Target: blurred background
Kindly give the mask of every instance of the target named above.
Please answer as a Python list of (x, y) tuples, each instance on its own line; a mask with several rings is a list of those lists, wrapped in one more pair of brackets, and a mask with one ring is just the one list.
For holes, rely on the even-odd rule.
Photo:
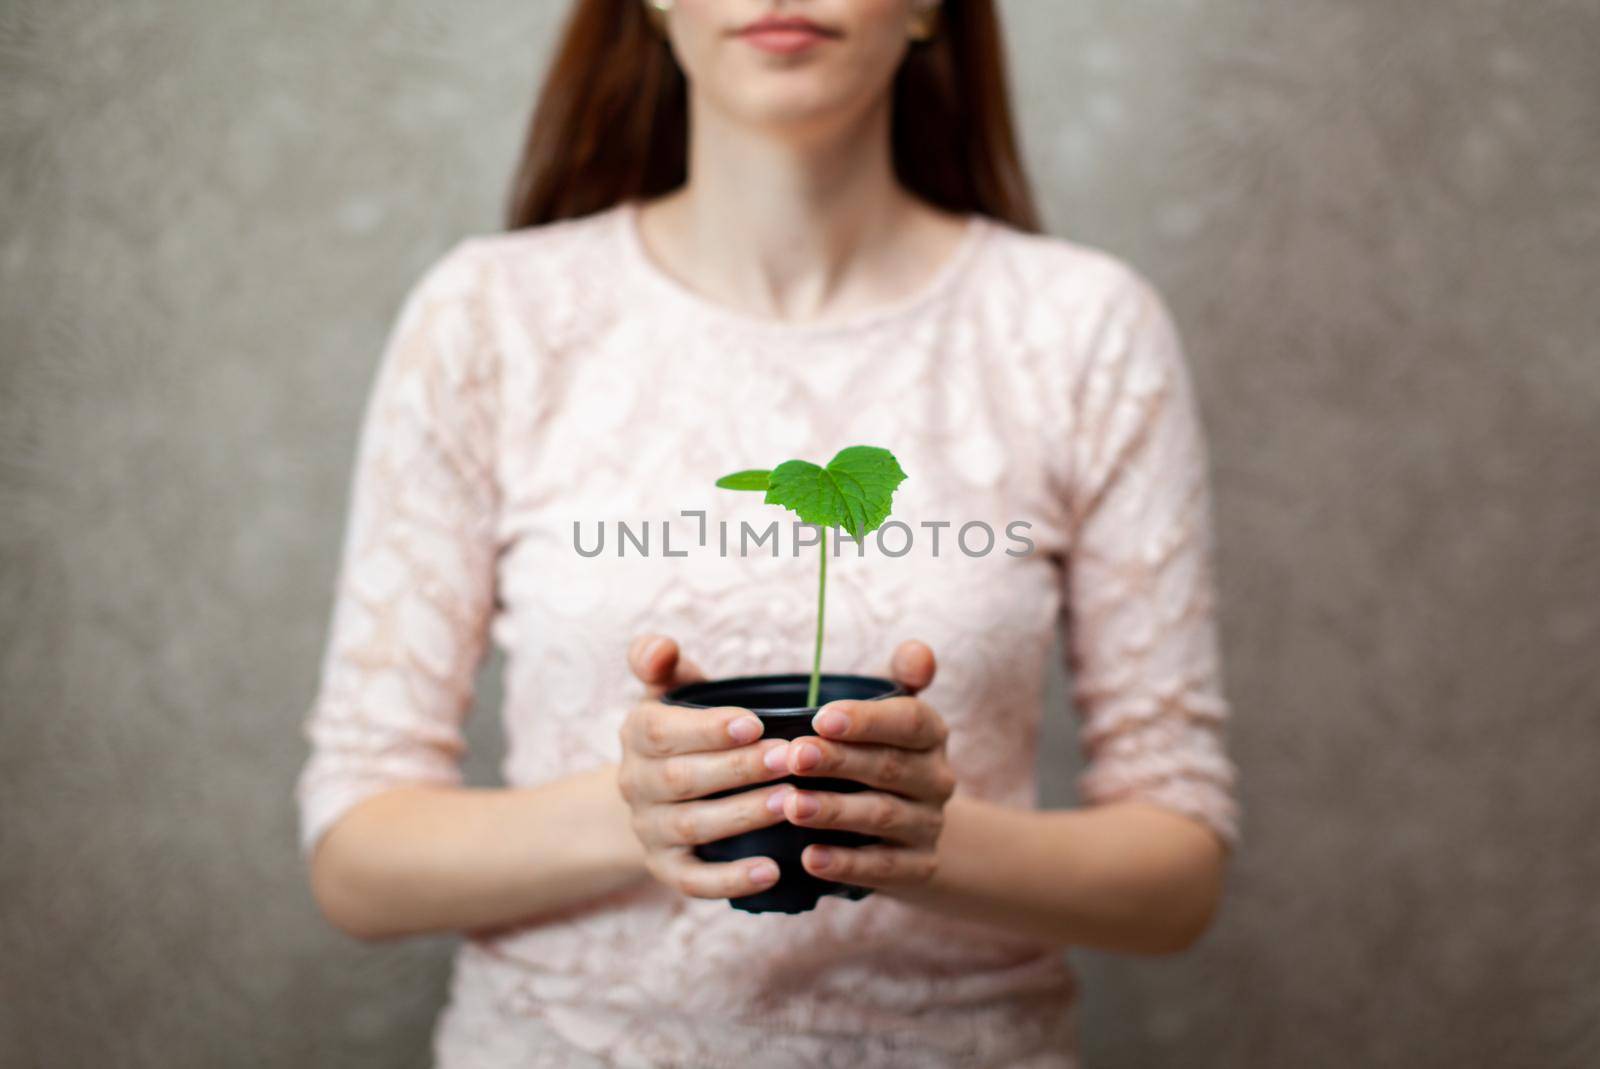
[[(1114, 251), (1150, 275), (1169, 299), (1189, 349), (1212, 442), (1228, 675), (1247, 826), (1224, 915), (1199, 948), (1180, 959), (1081, 956), (1087, 1066), (1600, 1066), (1600, 3), (1595, 0), (1083, 0), (1070, 4), (1004, 0), (1026, 151), (1052, 232)], [(338, 937), (315, 913), (295, 848), (291, 789), (327, 620), (359, 412), (404, 289), (461, 235), (494, 231), (524, 122), (565, 2), (522, 0), (276, 0), (0, 0), (0, 1011), (0, 1065), (425, 1066), (452, 940), (369, 947)], [(1045, 804), (1070, 805), (1075, 748), (1059, 679), (1043, 766)], [(483, 677), (469, 776), (492, 783), (498, 755), (498, 664)]]

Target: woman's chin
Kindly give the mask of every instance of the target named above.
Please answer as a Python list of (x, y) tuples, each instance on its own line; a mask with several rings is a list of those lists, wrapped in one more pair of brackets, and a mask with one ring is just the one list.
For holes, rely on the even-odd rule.
[(716, 108), (733, 121), (752, 128), (798, 135), (809, 135), (847, 128), (861, 111), (860, 100), (841, 93), (838, 86), (812, 71), (787, 71), (777, 70), (744, 80), (735, 94), (718, 94), (714, 101)]

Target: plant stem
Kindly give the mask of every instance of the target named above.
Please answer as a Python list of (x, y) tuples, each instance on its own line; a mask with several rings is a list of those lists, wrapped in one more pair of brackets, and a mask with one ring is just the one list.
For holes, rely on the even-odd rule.
[(817, 706), (819, 694), (820, 672), (820, 664), (823, 645), (826, 577), (827, 572), (826, 565), (828, 553), (828, 532), (825, 526), (822, 530), (821, 547), (821, 564), (819, 574), (817, 628), (812, 672), (808, 691), (807, 706), (813, 708)]

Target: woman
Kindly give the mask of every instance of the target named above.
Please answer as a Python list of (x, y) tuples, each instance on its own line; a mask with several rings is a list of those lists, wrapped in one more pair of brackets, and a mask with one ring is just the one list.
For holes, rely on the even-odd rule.
[[(1213, 915), (1236, 819), (1215, 648), (1204, 449), (1181, 347), (1158, 293), (1110, 254), (1037, 234), (1010, 127), (995, 17), (989, 2), (909, 0), (596, 0), (579, 4), (544, 88), (516, 186), (510, 232), (465, 239), (418, 281), (391, 335), (364, 421), (341, 577), (298, 797), (315, 895), (331, 921), (360, 938), (466, 931), (434, 1045), (440, 1066), (1071, 1066), (1073, 987), (1061, 946), (1159, 954), (1187, 947)], [(891, 671), (913, 696), (824, 709), (803, 741), (764, 740), (748, 711), (670, 708), (653, 700), (685, 679), (797, 669), (810, 652), (815, 551), (719, 555), (697, 524), (767, 520), (759, 501), (711, 488), (724, 471), (831, 454), (857, 441), (891, 446), (909, 473), (894, 512), (917, 536), (905, 553), (844, 553), (829, 588), (828, 671)], [(808, 870), (876, 893), (795, 915), (739, 913), (726, 904), (775, 880), (771, 862), (702, 863), (692, 845), (780, 821), (881, 834), (885, 846), (807, 852)], [(1083, 810), (1037, 811), (1033, 773), (1045, 659), (1063, 613), (1087, 758)], [(490, 637), (507, 652), (505, 789), (461, 787), (461, 722)], [(619, 521), (670, 529), (674, 554), (576, 553), (573, 532)], [(1023, 533), (1033, 552), (982, 552), (956, 536), (969, 523)], [(776, 784), (789, 774), (854, 777), (872, 788), (851, 797)]]

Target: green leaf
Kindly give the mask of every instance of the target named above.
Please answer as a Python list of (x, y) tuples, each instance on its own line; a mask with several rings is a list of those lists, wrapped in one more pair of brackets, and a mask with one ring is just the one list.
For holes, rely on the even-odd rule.
[(883, 448), (853, 445), (840, 451), (824, 468), (805, 461), (793, 460), (783, 463), (771, 472), (765, 502), (793, 510), (803, 522), (826, 527), (841, 527), (858, 540), (879, 527), (889, 516), (894, 491), (907, 477), (892, 453)]
[(715, 485), (719, 488), (742, 491), (754, 491), (763, 492), (768, 490), (771, 472), (767, 470), (753, 469), (738, 472), (725, 476), (717, 480)]

